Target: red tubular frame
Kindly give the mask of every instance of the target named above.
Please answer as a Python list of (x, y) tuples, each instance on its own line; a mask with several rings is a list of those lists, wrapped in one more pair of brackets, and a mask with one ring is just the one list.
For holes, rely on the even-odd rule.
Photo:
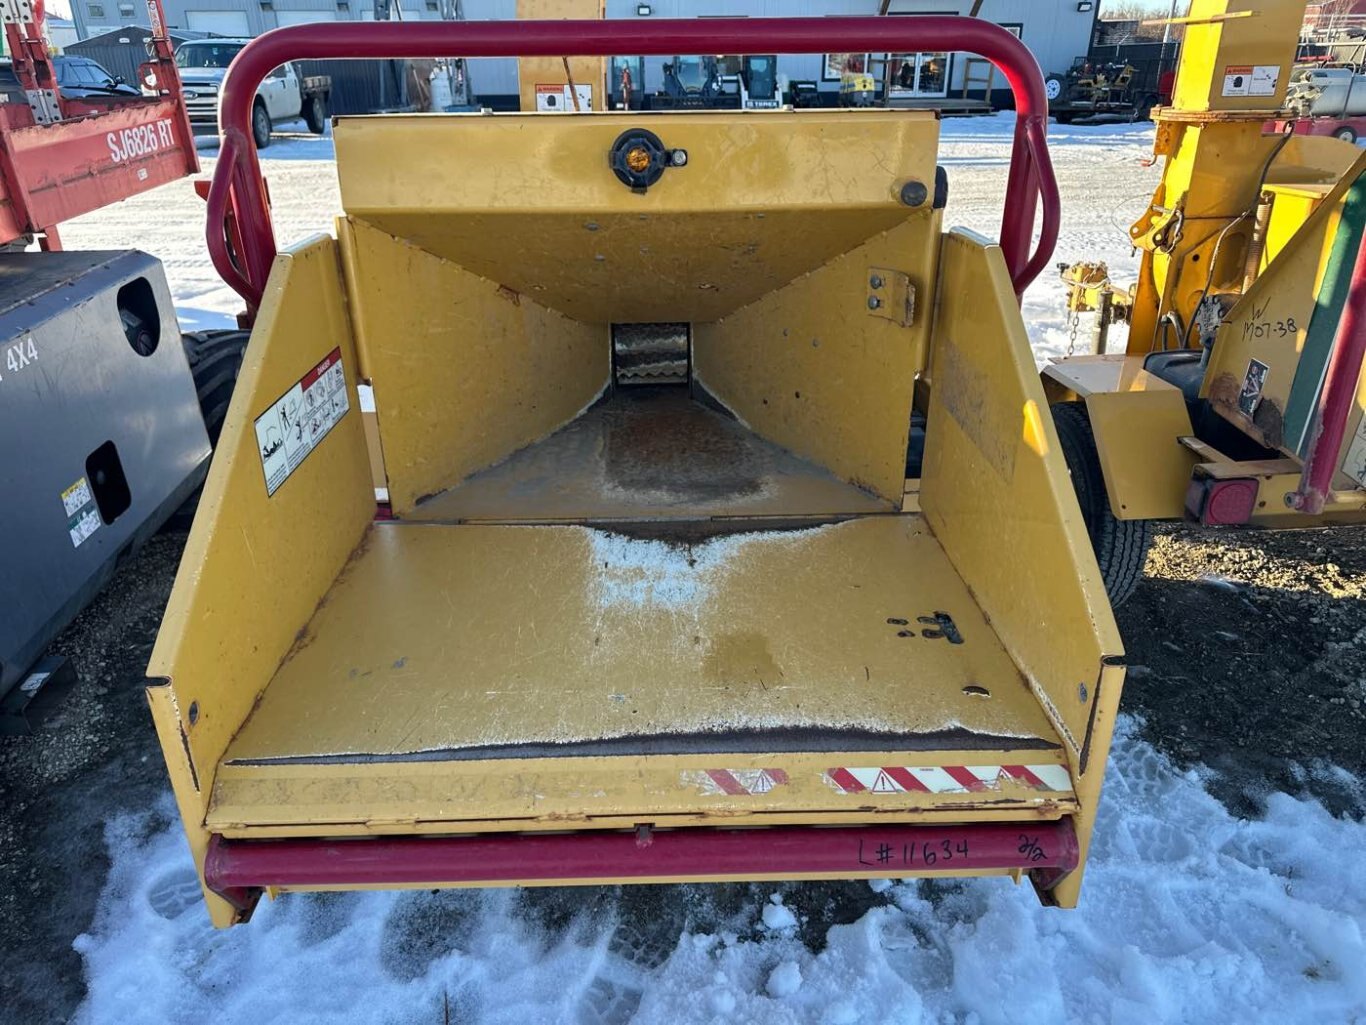
[(894, 877), (928, 871), (951, 875), (973, 870), (1019, 869), (1030, 872), (1038, 885), (1048, 887), (1079, 864), (1080, 849), (1071, 818), (1050, 822), (937, 826), (777, 827), (736, 830), (686, 828), (656, 832), (587, 831), (567, 834), (497, 834), (469, 837), (387, 837), (346, 840), (297, 839), (242, 841), (212, 836), (204, 865), (205, 885), (241, 910), (247, 912), (265, 887), (326, 888), (353, 886), (390, 887), (469, 884), (501, 885), (518, 882), (625, 881), (653, 878), (790, 878), (806, 874), (854, 876), (878, 873)]
[[(274, 67), (298, 59), (575, 56), (664, 55), (679, 53), (777, 53), (970, 51), (988, 59), (1005, 75), (1014, 95), (1017, 115), (1000, 238), (1017, 294), (1023, 291), (1051, 260), (1059, 224), (1059, 194), (1046, 147), (1047, 100), (1038, 63), (1019, 38), (991, 22), (958, 16), (924, 16), (913, 18), (858, 17), (560, 21), (339, 23), (288, 27), (270, 31), (248, 44), (233, 61), (223, 83), (221, 111), (223, 146), (211, 188), (207, 244), (213, 263), (226, 282), (245, 299), (251, 313), (258, 306), (276, 249), (257, 153), (250, 130), (251, 109), (258, 85)], [(233, 211), (244, 250), (234, 258), (225, 229), (225, 216)], [(1041, 240), (1031, 257), (1030, 249), (1036, 202), (1042, 200)]]
[(1298, 490), (1289, 496), (1291, 506), (1312, 516), (1320, 513), (1330, 492), (1333, 476), (1337, 469), (1349, 417), (1366, 357), (1366, 238), (1362, 240), (1353, 269), (1346, 303), (1338, 326), (1324, 380), (1313, 438)]

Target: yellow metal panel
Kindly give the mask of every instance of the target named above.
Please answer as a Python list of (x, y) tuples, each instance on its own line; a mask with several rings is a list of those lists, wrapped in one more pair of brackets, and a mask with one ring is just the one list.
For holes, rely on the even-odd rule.
[[(1182, 46), (1181, 68), (1174, 87), (1173, 106), (1189, 110), (1206, 111), (1279, 110), (1284, 101), (1286, 88), (1293, 65), (1305, 3), (1290, 0), (1192, 0)], [(1250, 79), (1254, 68), (1271, 66), (1279, 69), (1273, 94), (1259, 94), (1252, 81), (1236, 82), (1228, 79)]]
[[(939, 213), (928, 211), (728, 317), (695, 327), (693, 348), (694, 378), (757, 432), (866, 489), (898, 504), (904, 489), (907, 436), (915, 378), (924, 367), (939, 236)], [(908, 277), (913, 310), (909, 326), (884, 316), (891, 301), (893, 272)], [(904, 296), (896, 305), (904, 311), (908, 300)]]
[(688, 150), (688, 166), (670, 169), (644, 194), (632, 192), (610, 171), (607, 155), (620, 132), (640, 124), (639, 114), (581, 118), (443, 116), (342, 119), (337, 126), (338, 173), (346, 212), (569, 316), (596, 322), (701, 322), (723, 316), (915, 215), (897, 197), (907, 179), (933, 183), (938, 124), (931, 114), (880, 111), (871, 113), (651, 114), (648, 124), (668, 146)]
[(1083, 398), (1089, 398), (1093, 395), (1136, 392), (1159, 392), (1181, 394), (1174, 386), (1145, 370), (1143, 357), (1131, 357), (1121, 354), (1102, 354), (1070, 357), (1047, 365), (1042, 372), (1044, 377), (1060, 383), (1065, 390)]
[(1185, 493), (1197, 457), (1178, 441), (1194, 433), (1183, 394), (1175, 389), (1094, 394), (1085, 400), (1112, 512), (1119, 519), (1183, 519)]
[[(999, 247), (966, 231), (946, 235), (941, 259), (939, 301), (933, 333), (934, 383), (930, 397), (921, 502), (927, 521), (1065, 741), (1082, 810), (1077, 827), (1085, 850), (1093, 821), (1124, 671), (1114, 664), (1123, 650), (1058, 444), (1005, 263)], [(1075, 903), (1080, 872), (1074, 873), (1053, 895), (1063, 904)]]
[[(871, 766), (1048, 765), (1065, 769), (1061, 751), (1011, 747), (1008, 743), (993, 749), (811, 751), (598, 757), (482, 758), (477, 760), (371, 761), (342, 764), (225, 764), (220, 768), (209, 818), (210, 829), (231, 837), (252, 838), (314, 835), (437, 834), (579, 829), (629, 829), (644, 823), (659, 827), (708, 826), (844, 825), (866, 822), (1049, 820), (1078, 810), (1071, 790), (1041, 791), (1005, 777), (984, 791), (934, 794), (922, 792), (845, 793), (826, 778), (830, 768)], [(708, 770), (729, 772), (738, 780), (766, 780), (752, 793), (727, 794), (716, 783)]]
[[(470, 526), (377, 524), (329, 594), (230, 750), (228, 760), (243, 762), (361, 756), (400, 761), (427, 752), (495, 752), (513, 747), (526, 756), (566, 752), (565, 745), (594, 744), (624, 754), (650, 741), (661, 750), (704, 750), (718, 738), (813, 730), (828, 746), (842, 733), (894, 737), (900, 745), (940, 747), (958, 730), (999, 748), (1001, 738), (1028, 738), (1049, 746), (1058, 740), (1006, 653), (919, 517), (879, 516), (835, 524), (676, 540), (664, 531), (643, 539), (575, 526)], [(939, 611), (951, 616), (963, 643), (933, 635)], [(490, 802), (484, 817), (522, 812)], [(990, 697), (963, 690), (984, 687)]]
[[(1347, 191), (1366, 162), (1364, 154), (1352, 169), (1314, 209), (1302, 226), (1283, 245), (1280, 253), (1234, 306), (1218, 331), (1203, 385), (1204, 394), (1227, 419), (1270, 448), (1282, 446), (1282, 418), (1328, 263)], [(1246, 415), (1237, 405), (1247, 371), (1254, 358), (1268, 367), (1254, 418)]]
[(436, 493), (555, 430), (590, 404), (608, 384), (610, 355), (606, 325), (584, 325), (541, 307), (538, 303), (362, 223), (352, 223), (344, 238), (358, 291), (350, 297), (365, 349), (363, 358), (373, 385), (391, 502), (397, 515), (407, 514), (421, 496)]
[(1184, 515), (1185, 490), (1198, 457), (1178, 441), (1194, 433), (1183, 395), (1177, 388), (1143, 369), (1143, 358), (1115, 355), (1074, 357), (1044, 368), (1045, 380), (1085, 400), (1111, 508), (1118, 519), (1181, 519)]
[[(364, 532), (374, 510), (374, 493), (355, 389), (355, 357), (335, 241), (315, 237), (277, 257), (151, 660), (148, 675), (166, 680), (148, 687), (153, 713), (193, 853), (201, 864), (208, 836), (201, 827), (219, 759)], [(268, 492), (254, 423), (335, 348), (340, 348), (349, 407), (347, 411), (271, 497)], [(221, 899), (209, 897), (214, 923), (227, 925), (234, 913)]]
[[(604, 15), (602, 0), (517, 0), (516, 19), (523, 20), (601, 19)], [(536, 111), (536, 84), (563, 86), (566, 82), (565, 64), (563, 58), (523, 58), (518, 59), (520, 103), (521, 111)], [(592, 86), (592, 110), (605, 110), (605, 60), (601, 58), (570, 57), (569, 72), (575, 86)]]

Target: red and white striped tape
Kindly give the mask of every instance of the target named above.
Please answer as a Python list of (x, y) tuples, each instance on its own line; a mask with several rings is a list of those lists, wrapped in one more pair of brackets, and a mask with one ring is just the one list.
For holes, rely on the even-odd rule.
[(825, 778), (833, 787), (846, 794), (860, 793), (887, 794), (924, 792), (937, 794), (994, 791), (1002, 789), (1003, 785), (1022, 785), (1041, 791), (1066, 792), (1072, 789), (1070, 777), (1066, 768), (1056, 764), (1016, 765), (839, 767), (826, 770)]
[(761, 769), (712, 769), (684, 772), (683, 781), (698, 787), (702, 793), (710, 795), (750, 796), (768, 793), (775, 787), (789, 783), (789, 776), (784, 770), (775, 768)]

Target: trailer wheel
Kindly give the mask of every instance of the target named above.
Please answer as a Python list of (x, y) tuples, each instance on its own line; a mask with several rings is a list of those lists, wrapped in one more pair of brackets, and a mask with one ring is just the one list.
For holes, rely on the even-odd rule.
[(249, 335), (246, 330), (215, 330), (182, 334), (182, 341), (194, 380), (201, 410), (211, 445), (216, 446), (222, 429), (230, 399), (238, 377)]
[(314, 94), (309, 100), (304, 109), (304, 117), (310, 132), (316, 135), (321, 135), (325, 133), (327, 120), (325, 102), (323, 96)]
[(1143, 575), (1146, 553), (1151, 540), (1151, 522), (1144, 520), (1119, 520), (1113, 515), (1106, 490), (1092, 430), (1084, 402), (1055, 403), (1051, 408), (1064, 457), (1111, 604), (1117, 607), (1130, 597)]
[(258, 99), (253, 106), (252, 123), (252, 130), (255, 143), (258, 150), (266, 148), (270, 143), (272, 128), (271, 119), (264, 103)]
[(1070, 111), (1059, 111), (1053, 115), (1058, 124), (1063, 125), (1070, 125), (1075, 119), (1075, 113)]
[[(216, 449), (224, 423), (228, 407), (240, 370), (249, 335), (245, 330), (214, 330), (182, 334), (182, 343), (194, 379), (199, 405), (211, 446)], [(202, 492), (202, 484), (176, 511), (167, 522), (166, 528), (173, 531), (189, 530)]]
[(1355, 143), (1358, 137), (1356, 131), (1350, 126), (1343, 125), (1334, 132), (1334, 137), (1342, 141), (1349, 143)]

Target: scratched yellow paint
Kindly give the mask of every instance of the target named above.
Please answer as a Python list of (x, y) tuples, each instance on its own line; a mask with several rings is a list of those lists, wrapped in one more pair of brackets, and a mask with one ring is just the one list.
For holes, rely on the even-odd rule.
[[(1065, 745), (1080, 809), (1075, 823), (1084, 849), (1090, 839), (1123, 678), (1122, 646), (1050, 418), (1039, 420), (1043, 442), (1029, 443), (1026, 409), (1044, 404), (1044, 393), (999, 246), (960, 229), (945, 236), (940, 265), (939, 308), (932, 341), (936, 373), (929, 411), (926, 454), (920, 496), (927, 522), (1010, 653)], [(1081, 871), (1070, 874), (1052, 895), (1066, 907), (1077, 902)], [(984, 338), (1001, 340), (994, 347), (980, 344)], [(991, 434), (983, 427), (1003, 425)]]
[[(373, 482), (355, 387), (355, 358), (335, 241), (315, 236), (277, 257), (147, 671), (157, 680), (148, 690), (153, 716), (193, 855), (201, 866), (209, 836), (203, 825), (220, 757), (360, 538), (374, 510)], [(268, 495), (253, 422), (334, 348), (341, 350), (350, 409), (276, 492)], [(235, 915), (226, 903), (206, 893), (215, 925), (227, 925)]]

